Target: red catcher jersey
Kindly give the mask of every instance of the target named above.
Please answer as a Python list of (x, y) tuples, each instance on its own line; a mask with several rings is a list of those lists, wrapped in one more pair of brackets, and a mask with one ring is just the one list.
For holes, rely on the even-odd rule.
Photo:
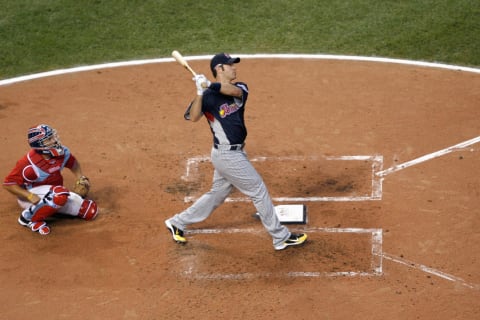
[(32, 149), (18, 161), (13, 169), (6, 177), (3, 184), (6, 185), (19, 185), (26, 189), (42, 185), (63, 185), (63, 177), (61, 173), (63, 167), (72, 168), (76, 161), (75, 157), (70, 152), (68, 148), (64, 146), (64, 154), (61, 156), (48, 159), (43, 158), (43, 156)]

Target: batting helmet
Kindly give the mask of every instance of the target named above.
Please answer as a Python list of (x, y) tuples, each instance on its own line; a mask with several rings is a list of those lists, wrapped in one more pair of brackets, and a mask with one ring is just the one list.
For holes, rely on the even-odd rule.
[(28, 130), (28, 142), (31, 148), (42, 154), (48, 154), (54, 157), (59, 156), (64, 154), (64, 148), (61, 143), (58, 135), (55, 129), (45, 124), (40, 124), (39, 126), (33, 127)]

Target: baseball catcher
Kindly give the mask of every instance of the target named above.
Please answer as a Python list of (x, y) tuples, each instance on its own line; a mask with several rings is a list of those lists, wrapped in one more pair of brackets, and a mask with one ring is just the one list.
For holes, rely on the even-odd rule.
[[(50, 228), (47, 224), (48, 218), (58, 213), (81, 218), (87, 220), (92, 220), (98, 215), (98, 208), (96, 202), (86, 198), (90, 189), (90, 183), (88, 178), (84, 176), (79, 162), (70, 151), (68, 147), (62, 145), (55, 129), (44, 123), (28, 129), (27, 137), (31, 150), (19, 160), (11, 171), (6, 177), (3, 183), (5, 189), (17, 197), (18, 203), (23, 210), (18, 219), (19, 224), (43, 235), (50, 234)], [(64, 186), (62, 172), (63, 168), (68, 168), (77, 179), (71, 191)]]

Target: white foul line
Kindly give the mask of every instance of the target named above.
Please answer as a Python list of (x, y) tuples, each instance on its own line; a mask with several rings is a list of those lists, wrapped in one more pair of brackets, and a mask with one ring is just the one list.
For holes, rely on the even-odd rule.
[(444, 155), (450, 153), (454, 151), (460, 150), (474, 144), (480, 142), (480, 136), (477, 137), (458, 144), (438, 151), (430, 154), (428, 154), (418, 158), (392, 167), (382, 171), (376, 172), (376, 176), (383, 177), (389, 174), (406, 168)]
[(420, 270), (429, 274), (451, 281), (456, 282), (462, 285), (472, 289), (480, 290), (480, 285), (476, 284), (469, 284), (463, 279), (423, 265), (412, 262), (398, 257), (396, 257), (386, 253), (383, 253), (382, 256), (383, 258), (403, 265), (415, 269)]

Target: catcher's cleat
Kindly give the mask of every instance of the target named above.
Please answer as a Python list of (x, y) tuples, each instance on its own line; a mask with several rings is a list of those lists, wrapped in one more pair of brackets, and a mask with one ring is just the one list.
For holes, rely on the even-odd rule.
[(31, 222), (27, 220), (21, 215), (18, 219), (18, 223), (23, 226), (29, 228), (34, 232), (37, 232), (42, 235), (47, 235), (50, 233), (50, 229), (47, 224), (43, 221)]
[(296, 234), (292, 233), (289, 238), (285, 241), (279, 244), (274, 246), (275, 250), (282, 250), (288, 247), (289, 246), (301, 245), (302, 244), (307, 240), (307, 234)]
[(173, 240), (177, 242), (178, 243), (183, 244), (187, 242), (186, 237), (185, 239), (183, 230), (180, 229), (173, 225), (167, 220), (166, 219), (165, 224), (167, 228), (172, 234)]

